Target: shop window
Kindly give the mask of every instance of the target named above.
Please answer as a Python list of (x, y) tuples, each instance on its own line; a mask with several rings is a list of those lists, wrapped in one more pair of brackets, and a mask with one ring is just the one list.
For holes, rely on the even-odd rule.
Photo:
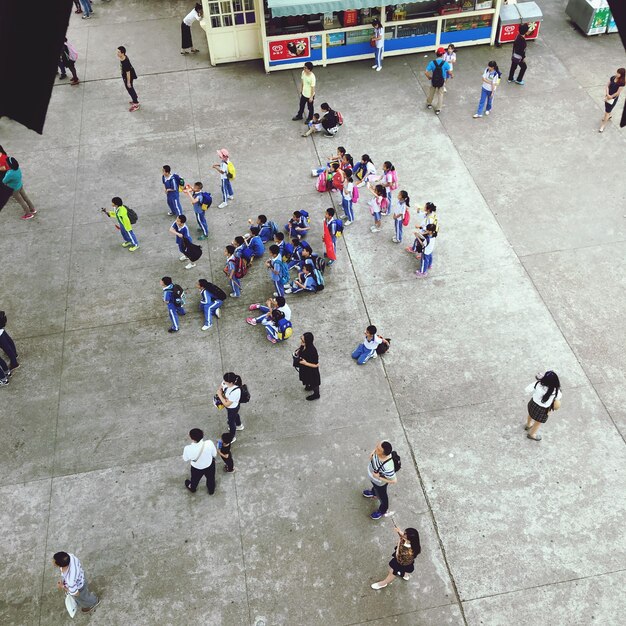
[(256, 15), (254, 9), (254, 0), (221, 0), (218, 2), (209, 2), (209, 11), (212, 28), (216, 28), (236, 26), (248, 24), (254, 24), (256, 21)]

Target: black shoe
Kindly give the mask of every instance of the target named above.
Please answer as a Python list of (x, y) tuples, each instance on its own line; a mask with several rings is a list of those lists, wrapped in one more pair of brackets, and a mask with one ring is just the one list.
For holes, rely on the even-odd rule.
[(303, 120), (303, 117), (299, 116), (294, 116), (292, 119), (292, 121), (298, 121)]
[(191, 482), (188, 478), (184, 483), (186, 488), (190, 491), (190, 492), (195, 493), (195, 490), (192, 490), (190, 486), (191, 484)]
[(311, 391), (313, 388), (311, 386), (307, 385), (303, 388), (307, 391)]
[(179, 331), (178, 330), (173, 328), (172, 328), (168, 329), (169, 334), (170, 333), (174, 333)]
[(213, 491), (208, 491), (209, 496), (210, 495), (214, 495), (214, 491), (212, 492)]
[(65, 79), (67, 78), (67, 74), (61, 74), (59, 77), (59, 79)]
[(318, 399), (321, 397), (320, 394), (313, 394), (311, 395), (306, 397), (306, 400), (310, 401)]

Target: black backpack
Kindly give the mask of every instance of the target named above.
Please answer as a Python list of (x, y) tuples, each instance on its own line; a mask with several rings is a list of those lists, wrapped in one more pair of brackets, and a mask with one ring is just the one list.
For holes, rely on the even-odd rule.
[(443, 87), (445, 82), (444, 77), (443, 70), (443, 66), (446, 62), (442, 59), (441, 62), (434, 61), (435, 67), (432, 73), (431, 83), (433, 87), (440, 88), (438, 87)]
[(227, 300), (227, 294), (220, 288), (212, 283), (208, 282), (207, 290), (211, 295), (215, 299), (224, 301)]
[(390, 338), (386, 338), (387, 343), (383, 342), (382, 342), (377, 346), (376, 351), (378, 355), (381, 355), (386, 353), (389, 349), (391, 340)]
[(241, 394), (239, 402), (242, 403), (248, 403), (250, 400), (251, 396), (246, 384), (243, 384), (240, 386)]
[(401, 468), (401, 459), (400, 457), (395, 450), (391, 452), (392, 459), (394, 464), (394, 471), (397, 473)]
[(129, 220), (132, 226), (134, 224), (138, 222), (138, 216), (136, 212), (132, 209), (128, 207), (126, 207)]
[(7, 317), (5, 312), (4, 311), (0, 311), (0, 329), (4, 329), (7, 323)]
[(203, 251), (201, 246), (192, 243), (192, 241), (185, 237), (183, 237), (183, 244), (184, 252), (187, 257), (190, 261), (195, 263), (202, 255)]
[(178, 284), (174, 284), (172, 289), (172, 293), (171, 302), (172, 303), (178, 306), (182, 306), (184, 304), (183, 299), (184, 301), (184, 291), (182, 287)]

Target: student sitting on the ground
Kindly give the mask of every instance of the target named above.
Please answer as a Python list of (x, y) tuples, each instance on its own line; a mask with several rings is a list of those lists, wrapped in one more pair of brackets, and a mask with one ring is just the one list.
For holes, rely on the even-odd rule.
[(285, 230), (289, 235), (290, 237), (294, 237), (298, 236), (302, 239), (306, 238), (309, 228), (309, 215), (307, 211), (299, 210), (301, 211), (295, 210), (292, 217), (285, 226)]
[(300, 264), (303, 257), (302, 254), (305, 249), (312, 251), (310, 246), (307, 241), (303, 240), (298, 237), (292, 238), (292, 245), (293, 249), (290, 260), (288, 264), (289, 269), (296, 267), (300, 268)]
[(282, 260), (287, 263), (291, 260), (294, 248), (292, 244), (285, 241), (285, 234), (281, 232), (275, 232), (273, 239), (274, 243), (279, 247), (279, 255)]
[[(277, 226), (274, 221), (269, 221), (265, 215), (262, 214), (257, 216), (256, 225), (259, 229), (259, 235), (264, 243), (272, 240), (274, 235), (278, 230)], [(248, 224), (250, 224), (250, 230), (253, 223), (251, 219), (248, 219)]]
[(291, 293), (296, 293), (306, 291), (317, 292), (319, 286), (314, 276), (310, 265), (305, 263), (304, 267), (298, 276), (298, 279), (294, 280), (291, 286)]
[(352, 358), (356, 360), (359, 365), (363, 365), (369, 360), (377, 357), (377, 348), (382, 343), (388, 344), (389, 342), (380, 335), (377, 335), (377, 330), (376, 326), (371, 325), (367, 327), (365, 334), (365, 338), (363, 342), (359, 344), (352, 354)]
[(240, 258), (244, 255), (244, 251), (247, 249), (248, 245), (244, 237), (242, 236), (236, 236), (232, 244), (235, 248), (235, 254), (234, 252), (236, 258)]
[(286, 332), (287, 324), (276, 321), (274, 317), (279, 317), (274, 315), (276, 312), (280, 313), (281, 318), (287, 322), (291, 322), (291, 308), (287, 305), (284, 296), (278, 296), (275, 298), (271, 298), (267, 300), (266, 306), (255, 304), (249, 306), (250, 311), (256, 310), (262, 312), (257, 318), (251, 317), (247, 318), (246, 322), (251, 325), (262, 324), (265, 328), (268, 340), (275, 343), (272, 339), (277, 340), (287, 339), (286, 334), (291, 334)]
[(247, 240), (247, 248), (242, 252), (242, 256), (250, 263), (254, 258), (261, 258), (265, 251), (264, 244), (259, 234), (260, 230), (256, 225), (249, 228), (252, 236)]

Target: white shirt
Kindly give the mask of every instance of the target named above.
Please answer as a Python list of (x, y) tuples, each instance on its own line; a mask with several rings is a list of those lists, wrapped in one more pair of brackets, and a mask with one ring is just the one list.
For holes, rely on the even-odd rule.
[(435, 245), (435, 238), (431, 236), (428, 241), (427, 245), (425, 246), (423, 250), (423, 254), (427, 255), (431, 255), (433, 253)]
[(366, 165), (366, 172), (365, 176), (374, 175), (376, 174), (376, 169), (372, 162), (367, 162)]
[(374, 29), (375, 35), (375, 37), (380, 37), (380, 39), (375, 41), (376, 45), (376, 48), (382, 48), (384, 45), (384, 28), (381, 26), (380, 28), (376, 28)]
[(375, 335), (372, 340), (368, 340), (366, 337), (364, 341), (363, 340), (363, 345), (369, 350), (375, 350), (382, 342), (382, 337)]
[(446, 51), (443, 56), (443, 59), (450, 64), (450, 65), (452, 69), (453, 65), (456, 61), (456, 54), (455, 52), (449, 53)]
[(286, 320), (289, 321), (291, 320), (291, 311), (290, 306), (286, 304), (282, 307), (278, 307), (279, 312), (280, 310), (284, 315)]
[(486, 68), (483, 74), (483, 79), (482, 86), (484, 90), (490, 91), (494, 91), (496, 87), (499, 76), (497, 72), (494, 71), (490, 68)]
[[(545, 408), (550, 407), (555, 399), (555, 393), (553, 392), (547, 400), (546, 403), (542, 401), (543, 396), (548, 392), (548, 388), (544, 386), (539, 383), (532, 383), (526, 387), (526, 393), (532, 393), (533, 395), (532, 400), (537, 404)], [(560, 389), (556, 395), (556, 399), (560, 400), (562, 395)]]
[(200, 21), (201, 18), (195, 8), (194, 8), (191, 12), (187, 14), (183, 20), (183, 22), (186, 25), (190, 27), (193, 25), (194, 21)]
[(354, 183), (350, 182), (348, 182), (344, 185), (343, 190), (343, 197), (347, 200), (352, 200), (354, 185)]
[(368, 201), (368, 205), (370, 209), (370, 213), (373, 215), (376, 213), (382, 213), (382, 203), (383, 197), (377, 196), (372, 198)]
[(227, 179), (228, 177), (228, 161), (224, 162), (223, 160), (220, 165), (221, 177), (221, 179)]
[(70, 562), (68, 568), (65, 572), (61, 572), (62, 581), (66, 589), (71, 595), (75, 595), (85, 584), (85, 580), (84, 571), (79, 560), (75, 555), (69, 553)]
[(228, 401), (233, 403), (227, 408), (233, 409), (238, 407), (241, 394), (241, 389), (235, 386), (229, 387), (223, 382), (221, 386), (224, 395)]
[(184, 447), (183, 454), (183, 462), (191, 461), (191, 466), (200, 469), (204, 469), (210, 466), (217, 454), (217, 451), (214, 444), (211, 440), (202, 440), (199, 442), (193, 442)]
[(394, 207), (392, 213), (394, 215), (394, 219), (401, 221), (403, 221), (406, 210), (406, 206), (405, 202), (393, 200), (393, 205)]

